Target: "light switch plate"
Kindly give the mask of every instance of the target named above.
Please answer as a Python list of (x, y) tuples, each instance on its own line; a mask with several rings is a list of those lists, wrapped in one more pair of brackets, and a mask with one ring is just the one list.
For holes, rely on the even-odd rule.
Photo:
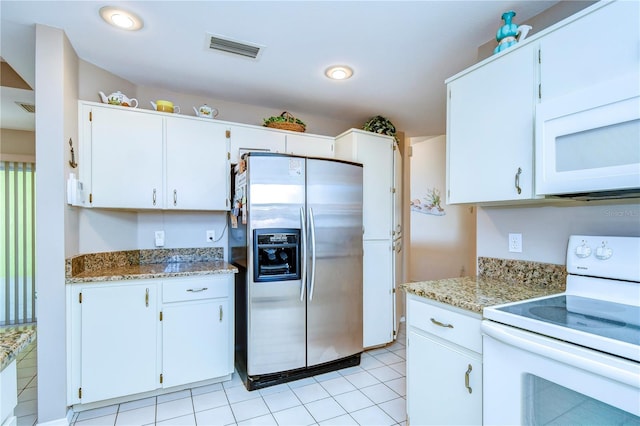
[(165, 235), (164, 231), (155, 231), (155, 245), (156, 247), (160, 247), (164, 246), (165, 242)]

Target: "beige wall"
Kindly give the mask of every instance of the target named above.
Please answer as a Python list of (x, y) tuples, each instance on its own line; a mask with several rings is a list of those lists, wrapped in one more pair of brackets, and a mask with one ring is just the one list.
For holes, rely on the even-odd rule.
[(36, 96), (36, 108), (39, 114), (36, 123), (36, 148), (39, 159), (36, 176), (36, 275), (38, 331), (37, 348), (40, 360), (37, 371), (38, 385), (38, 423), (43, 424), (51, 422), (63, 424), (67, 413), (66, 398), (67, 359), (66, 354), (66, 322), (65, 261), (66, 251), (77, 246), (77, 232), (72, 225), (74, 212), (65, 208), (65, 185), (68, 139), (77, 135), (77, 108), (74, 104), (77, 97), (77, 57), (64, 33), (60, 30), (36, 24), (35, 29)]
[[(554, 205), (545, 205), (534, 207), (487, 207), (478, 209), (477, 230), (477, 256), (482, 256), (533, 261), (558, 264), (566, 264), (566, 245), (570, 234), (626, 236), (640, 236), (640, 202), (636, 200), (628, 202), (570, 202)], [(508, 233), (522, 233), (523, 249), (522, 253), (508, 253)]]
[[(556, 23), (563, 19), (572, 15), (597, 2), (598, 1), (574, 0), (568, 1), (562, 1), (538, 15), (524, 22), (519, 22), (517, 13), (513, 22), (519, 25), (524, 24), (533, 26), (527, 37), (531, 36)], [(497, 45), (495, 38), (478, 47), (478, 62), (493, 55), (493, 51)], [(496, 32), (503, 23), (497, 16), (496, 25)], [(517, 12), (517, 8), (513, 10)]]
[[(87, 253), (124, 250), (154, 248), (153, 234), (157, 230), (165, 231), (165, 248), (200, 247), (226, 247), (226, 215), (222, 212), (193, 213), (189, 212), (137, 212), (67, 207), (77, 211), (78, 217), (77, 226), (69, 231), (78, 233), (78, 253)], [(283, 111), (209, 98), (198, 95), (172, 92), (161, 88), (138, 86), (86, 61), (80, 60), (78, 67), (78, 94), (77, 99), (100, 102), (99, 90), (107, 95), (118, 90), (139, 101), (139, 108), (152, 109), (150, 102), (160, 99), (168, 99), (181, 107), (181, 114), (195, 116), (192, 107), (205, 103), (219, 110), (218, 119), (226, 121), (257, 125), (261, 125), (264, 118), (281, 113)], [(351, 123), (318, 116), (302, 115), (289, 111), (307, 123), (307, 133), (330, 135), (337, 135), (352, 127), (361, 127), (361, 123)], [(222, 238), (214, 244), (206, 243), (205, 230), (214, 229), (217, 236)], [(81, 160), (76, 173), (80, 171), (84, 165)], [(81, 151), (81, 146), (75, 152)]]
[(0, 159), (11, 161), (24, 161), (31, 162), (35, 161), (35, 132), (9, 129), (0, 129)]
[(410, 178), (409, 191), (411, 200), (423, 200), (429, 188), (437, 188), (441, 194), (441, 205), (445, 212), (442, 217), (410, 210), (408, 203), (405, 208), (410, 211), (410, 229), (408, 233), (410, 244), (408, 252), (409, 262), (407, 277), (409, 281), (419, 281), (473, 275), (476, 269), (475, 252), (475, 227), (476, 215), (474, 206), (447, 205), (445, 201), (446, 183), (446, 136), (410, 138), (411, 148), (411, 156), (408, 163)]
[[(276, 109), (238, 103), (196, 94), (180, 93), (158, 87), (138, 86), (88, 62), (81, 60), (79, 70), (79, 99), (100, 102), (99, 90), (107, 95), (118, 90), (130, 97), (138, 99), (138, 107), (144, 109), (154, 109), (149, 102), (161, 99), (170, 100), (176, 105), (180, 106), (181, 114), (195, 116), (193, 108), (206, 104), (219, 110), (218, 120), (228, 121), (261, 126), (264, 118), (282, 113), (284, 109)], [(307, 124), (307, 133), (331, 136), (336, 136), (352, 127), (361, 128), (363, 123), (334, 119), (316, 115), (302, 114), (294, 110), (288, 110)]]

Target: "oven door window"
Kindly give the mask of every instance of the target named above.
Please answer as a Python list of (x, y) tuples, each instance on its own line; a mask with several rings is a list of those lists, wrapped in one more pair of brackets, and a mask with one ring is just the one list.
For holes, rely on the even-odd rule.
[(525, 399), (524, 410), (524, 425), (612, 425), (616, 424), (625, 425), (640, 425), (640, 417), (634, 415), (602, 402), (534, 375), (526, 374), (523, 382)]

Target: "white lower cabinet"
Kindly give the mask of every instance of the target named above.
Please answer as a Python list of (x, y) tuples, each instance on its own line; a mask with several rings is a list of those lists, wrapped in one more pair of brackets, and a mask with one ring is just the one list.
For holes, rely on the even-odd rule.
[(363, 282), (365, 286), (363, 293), (363, 346), (366, 348), (388, 343), (394, 340), (394, 301), (393, 294), (394, 286), (393, 265), (394, 259), (390, 240), (365, 240), (363, 244)]
[(162, 332), (162, 367), (163, 387), (169, 387), (211, 379), (228, 375), (233, 372), (233, 310), (229, 300), (233, 280), (231, 275), (226, 274), (218, 276), (212, 276), (205, 279), (187, 279), (163, 283)]
[(69, 405), (97, 403), (135, 395), (146, 396), (161, 393), (161, 389), (207, 381), (213, 382), (230, 379), (233, 372), (233, 342), (234, 336), (233, 305), (233, 274), (224, 273), (194, 277), (78, 284), (67, 285), (68, 309), (67, 317), (68, 331), (68, 401)]
[(158, 387), (159, 382), (156, 367), (157, 337), (156, 333), (157, 321), (157, 289), (155, 281), (147, 284), (125, 284), (103, 287), (84, 287), (78, 299), (81, 306), (80, 329), (80, 343), (81, 351), (80, 368), (81, 384), (78, 390), (78, 395), (83, 404), (152, 390)]
[(407, 296), (407, 423), (414, 425), (478, 425), (482, 423), (482, 345), (480, 329), (481, 316), (412, 295)]

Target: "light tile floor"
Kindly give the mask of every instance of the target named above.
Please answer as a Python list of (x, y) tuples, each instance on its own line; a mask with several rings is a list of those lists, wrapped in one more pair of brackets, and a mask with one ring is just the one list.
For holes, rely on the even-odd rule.
[[(247, 391), (235, 373), (231, 381), (187, 390), (76, 413), (71, 421), (73, 426), (96, 425), (174, 425), (346, 425), (406, 425), (406, 376), (405, 328), (402, 322), (398, 339), (392, 344), (363, 353), (360, 365), (251, 392)], [(18, 425), (33, 425), (36, 417), (23, 416), (18, 418)], [(20, 402), (17, 411), (21, 411), (21, 405), (26, 402)]]
[(35, 426), (37, 419), (37, 360), (36, 339), (34, 339), (25, 349), (18, 354), (16, 362), (17, 372), (17, 382), (18, 404), (13, 414), (17, 417), (17, 426)]

